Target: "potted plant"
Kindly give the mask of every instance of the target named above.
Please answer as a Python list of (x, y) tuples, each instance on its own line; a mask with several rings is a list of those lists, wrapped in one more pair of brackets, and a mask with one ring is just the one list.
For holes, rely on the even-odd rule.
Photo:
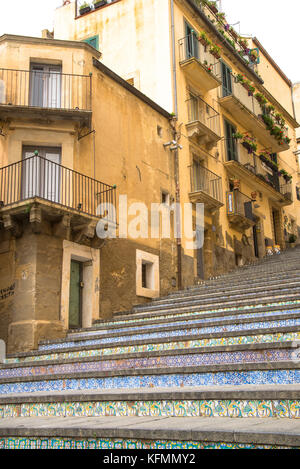
[(291, 234), (289, 237), (289, 241), (290, 247), (294, 248), (296, 244), (297, 238), (294, 234)]
[(241, 46), (244, 50), (247, 50), (248, 48), (248, 41), (240, 36), (238, 39), (238, 41)]
[(95, 9), (97, 9), (107, 4), (107, 0), (94, 0), (93, 3)]
[(258, 91), (255, 95), (255, 97), (262, 107), (263, 106), (267, 104), (267, 100), (263, 94), (259, 92)]
[(88, 13), (90, 10), (91, 12), (91, 7), (88, 3), (84, 2), (79, 8), (79, 12), (81, 16), (82, 15)]
[(249, 55), (251, 62), (255, 62), (254, 63), (256, 62), (258, 58), (258, 54), (256, 50), (254, 49), (249, 51)]
[(238, 39), (238, 35), (236, 31), (235, 31), (233, 27), (230, 27), (229, 31), (236, 41)]
[(218, 10), (216, 1), (209, 1), (208, 0), (207, 5), (213, 13), (216, 13), (214, 14), (218, 13)]
[(202, 45), (206, 47), (210, 45), (211, 45), (211, 41), (208, 38), (205, 32), (201, 32), (199, 38), (198, 37), (199, 43), (200, 41)]
[(247, 91), (249, 96), (253, 96), (254, 92), (255, 92), (255, 88), (251, 83), (249, 80), (245, 80), (242, 84)]
[(220, 54), (220, 47), (216, 45), (212, 44), (209, 51), (215, 58), (219, 59), (221, 57)]
[(257, 145), (256, 141), (254, 137), (251, 137), (247, 135), (246, 134), (243, 138), (243, 140), (242, 145), (247, 149), (249, 154), (255, 153), (257, 150)]
[(232, 137), (233, 138), (237, 140), (239, 140), (243, 138), (243, 134), (242, 134), (238, 132), (237, 132), (233, 134)]

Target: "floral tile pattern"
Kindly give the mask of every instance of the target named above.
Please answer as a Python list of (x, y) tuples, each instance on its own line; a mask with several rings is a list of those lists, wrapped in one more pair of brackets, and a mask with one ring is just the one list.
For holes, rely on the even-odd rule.
[(60, 449), (95, 449), (99, 450), (116, 449), (231, 449), (287, 449), (287, 447), (281, 446), (247, 444), (235, 443), (213, 442), (184, 441), (164, 440), (139, 440), (133, 439), (129, 440), (117, 439), (82, 439), (82, 440), (67, 438), (24, 438), (13, 437), (9, 438), (0, 438), (0, 449), (16, 450), (29, 449), (51, 449), (55, 450)]

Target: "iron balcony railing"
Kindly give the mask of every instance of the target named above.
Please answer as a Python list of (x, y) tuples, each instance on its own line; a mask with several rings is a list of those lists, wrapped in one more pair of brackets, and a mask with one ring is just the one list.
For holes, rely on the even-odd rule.
[(204, 192), (222, 204), (223, 202), (222, 180), (221, 177), (212, 172), (203, 166), (199, 163), (195, 162), (190, 168), (191, 174), (191, 193), (202, 191)]
[(115, 222), (111, 207), (116, 207), (116, 187), (108, 185), (39, 156), (35, 155), (2, 168), (0, 168), (0, 206), (4, 207), (9, 206), (34, 198), (42, 199), (79, 212), (85, 214), (92, 216), (107, 216), (111, 222)]
[(252, 199), (238, 190), (236, 189), (232, 192), (228, 193), (228, 207), (227, 207), (229, 215), (238, 215), (249, 220), (254, 221), (252, 202)]
[(283, 195), (289, 200), (293, 201), (292, 194), (292, 188), (291, 183), (282, 183), (283, 178), (279, 174), (278, 170), (274, 167), (269, 166), (261, 160), (259, 156), (253, 151), (251, 151), (239, 141), (235, 139), (224, 139), (226, 161), (236, 161), (245, 167), (249, 171), (268, 184), (275, 190)]
[(217, 135), (219, 136), (221, 135), (220, 124), (220, 116), (218, 112), (211, 106), (198, 96), (193, 96), (187, 101), (188, 105), (188, 119), (189, 123), (196, 121), (200, 122)]
[(0, 105), (22, 106), (68, 110), (92, 111), (92, 75), (86, 75), (67, 74), (54, 71), (18, 70), (1, 68), (0, 71)]
[(238, 79), (231, 73), (227, 75), (226, 85), (223, 81), (223, 86), (219, 88), (219, 94), (220, 98), (225, 98), (229, 96), (233, 96), (250, 111), (257, 117), (258, 117), (262, 114), (262, 110), (260, 104), (250, 91), (238, 81)]
[(179, 40), (179, 59), (180, 63), (188, 60), (192, 58), (196, 59), (206, 68), (208, 73), (210, 73), (214, 76), (219, 79), (221, 78), (221, 66), (220, 61), (209, 52), (209, 48), (200, 43), (195, 35), (191, 34)]

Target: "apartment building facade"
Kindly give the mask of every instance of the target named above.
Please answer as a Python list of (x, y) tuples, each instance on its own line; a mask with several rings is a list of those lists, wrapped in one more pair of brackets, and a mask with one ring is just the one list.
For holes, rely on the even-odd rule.
[[(5, 35), (0, 38), (0, 269), (0, 336), (7, 344), (9, 352), (25, 351), (36, 347), (39, 340), (63, 337), (67, 330), (91, 326), (94, 320), (110, 316), (113, 311), (123, 310), (175, 289), (177, 285), (176, 271), (177, 260), (176, 239), (140, 238), (119, 233), (122, 216), (137, 225), (139, 221), (135, 212), (130, 212), (133, 203), (143, 203), (149, 210), (152, 203), (171, 202), (175, 196), (174, 155), (162, 145), (173, 137), (172, 116), (105, 66), (99, 62), (101, 54), (87, 43), (81, 42)], [(105, 238), (105, 231), (115, 230), (117, 236), (110, 239)], [(96, 231), (101, 220), (102, 236)], [(111, 205), (116, 208), (115, 214), (108, 210)], [(119, 208), (121, 195), (123, 205)]]
[(176, 117), (177, 142), (183, 147), (178, 150), (180, 193), (180, 202), (205, 203), (205, 237), (203, 249), (190, 251), (182, 238), (181, 251), (183, 286), (188, 285), (199, 279), (217, 275), (235, 266), (254, 260), (277, 248), (284, 249), (297, 233), (300, 222), (299, 203), (297, 196), (298, 175), (295, 130), (298, 126), (293, 109), (292, 84), (256, 38), (241, 37), (227, 21), (225, 13), (218, 11), (218, 3), (201, 0), (109, 0), (80, 8), (83, 3), (79, 0), (56, 10), (54, 38), (87, 41), (102, 52), (102, 61)]

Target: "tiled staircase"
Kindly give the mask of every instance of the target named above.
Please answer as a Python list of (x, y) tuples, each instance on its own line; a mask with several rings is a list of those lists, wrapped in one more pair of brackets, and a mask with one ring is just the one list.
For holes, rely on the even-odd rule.
[(158, 299), (147, 305), (137, 306), (130, 312), (116, 313), (111, 321), (97, 321), (92, 328), (69, 333), (66, 339), (40, 343), (38, 351), (7, 358), (6, 363), (0, 367), (0, 448), (181, 448), (300, 448), (300, 248), (295, 248), (224, 276), (206, 282), (199, 286)]

